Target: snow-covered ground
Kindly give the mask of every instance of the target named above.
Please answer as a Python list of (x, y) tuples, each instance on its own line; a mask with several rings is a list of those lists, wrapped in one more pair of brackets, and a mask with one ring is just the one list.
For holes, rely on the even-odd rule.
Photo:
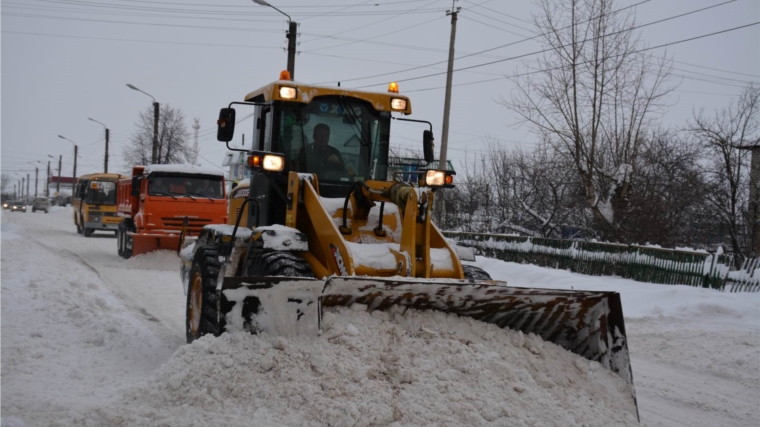
[[(55, 208), (50, 214), (2, 212), (0, 235), (1, 266), (2, 426), (93, 425), (324, 425), (328, 422), (339, 425), (499, 425), (629, 425), (630, 419), (620, 408), (615, 383), (604, 380), (606, 374), (549, 345), (539, 346), (530, 338), (469, 322), (419, 313), (401, 317), (344, 310), (331, 314), (333, 323), (321, 339), (310, 342), (244, 335), (205, 338), (190, 346), (184, 344), (184, 297), (179, 280), (177, 256), (170, 252), (153, 253), (125, 261), (117, 256), (115, 239), (110, 233), (87, 238), (76, 234), (69, 208)], [(478, 263), (495, 277), (516, 286), (546, 287), (619, 291), (622, 297), (642, 424), (649, 426), (760, 426), (760, 294), (730, 294), (682, 286), (651, 285), (617, 278), (587, 276), (482, 258)], [(379, 337), (373, 341), (361, 340), (364, 333)]]

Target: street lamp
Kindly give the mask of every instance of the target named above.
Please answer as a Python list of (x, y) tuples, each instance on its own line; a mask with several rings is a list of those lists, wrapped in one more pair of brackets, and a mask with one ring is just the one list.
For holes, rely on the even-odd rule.
[(147, 95), (153, 99), (154, 113), (154, 129), (152, 147), (152, 157), (151, 164), (158, 164), (157, 156), (158, 158), (158, 132), (159, 110), (159, 104), (152, 95), (149, 94), (130, 84), (125, 84), (129, 88), (140, 92)]
[(58, 135), (59, 138), (66, 140), (73, 143), (74, 145), (74, 155), (73, 174), (73, 178), (76, 178), (77, 176), (76, 172), (77, 166), (78, 148), (77, 144), (73, 141), (61, 135)]
[(276, 10), (288, 18), (289, 28), (287, 33), (288, 45), (288, 52), (287, 69), (290, 75), (290, 79), (294, 80), (294, 71), (296, 47), (297, 27), (297, 22), (292, 21), (291, 17), (274, 6), (263, 0), (253, 0), (254, 3), (264, 6), (270, 7)]
[(88, 117), (88, 120), (92, 121), (99, 124), (105, 128), (105, 148), (104, 169), (104, 173), (108, 173), (108, 160), (109, 154), (108, 156), (109, 148), (109, 130), (107, 126), (100, 122), (94, 119)]

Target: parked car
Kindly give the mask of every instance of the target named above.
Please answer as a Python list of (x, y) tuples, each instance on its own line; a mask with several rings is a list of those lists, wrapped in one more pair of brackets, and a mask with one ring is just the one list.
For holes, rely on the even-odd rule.
[(45, 213), (49, 213), (50, 208), (51, 204), (49, 199), (45, 197), (38, 197), (34, 199), (32, 206), (32, 211), (35, 212), (39, 210), (40, 211), (44, 211)]
[(13, 212), (20, 211), (26, 213), (26, 204), (22, 201), (13, 201), (10, 208), (12, 213)]

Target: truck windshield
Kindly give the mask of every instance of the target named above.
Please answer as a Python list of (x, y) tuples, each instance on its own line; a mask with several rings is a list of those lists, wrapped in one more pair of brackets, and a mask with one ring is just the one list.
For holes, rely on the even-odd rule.
[(153, 173), (148, 178), (148, 194), (152, 196), (170, 196), (177, 197), (184, 196), (192, 198), (197, 197), (201, 197), (213, 199), (221, 199), (224, 197), (223, 186), (223, 180), (221, 176), (214, 176), (162, 173)]
[(318, 97), (308, 104), (285, 102), (279, 104), (275, 114), (273, 126), (275, 133), (271, 150), (285, 154), (286, 158), (286, 170), (291, 171), (314, 173), (323, 181), (339, 181), (350, 182), (356, 180), (385, 179), (387, 170), (388, 145), (390, 129), (390, 113), (377, 111), (368, 103), (355, 98), (342, 96), (338, 97)]
[(85, 200), (86, 204), (101, 205), (115, 205), (117, 200), (116, 195), (116, 183), (112, 181), (90, 181)]

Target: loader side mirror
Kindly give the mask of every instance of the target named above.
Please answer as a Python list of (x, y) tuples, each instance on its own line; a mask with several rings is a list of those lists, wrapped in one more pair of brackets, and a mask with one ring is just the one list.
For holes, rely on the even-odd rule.
[(234, 135), (235, 121), (236, 114), (235, 113), (235, 109), (231, 108), (224, 108), (220, 110), (219, 118), (217, 122), (218, 127), (217, 136), (217, 141), (228, 142), (232, 140)]
[(434, 137), (432, 131), (426, 129), (423, 133), (423, 148), (424, 158), (427, 163), (430, 163), (434, 161)]
[(131, 195), (131, 196), (138, 197), (140, 194), (140, 178), (136, 176), (132, 178)]

